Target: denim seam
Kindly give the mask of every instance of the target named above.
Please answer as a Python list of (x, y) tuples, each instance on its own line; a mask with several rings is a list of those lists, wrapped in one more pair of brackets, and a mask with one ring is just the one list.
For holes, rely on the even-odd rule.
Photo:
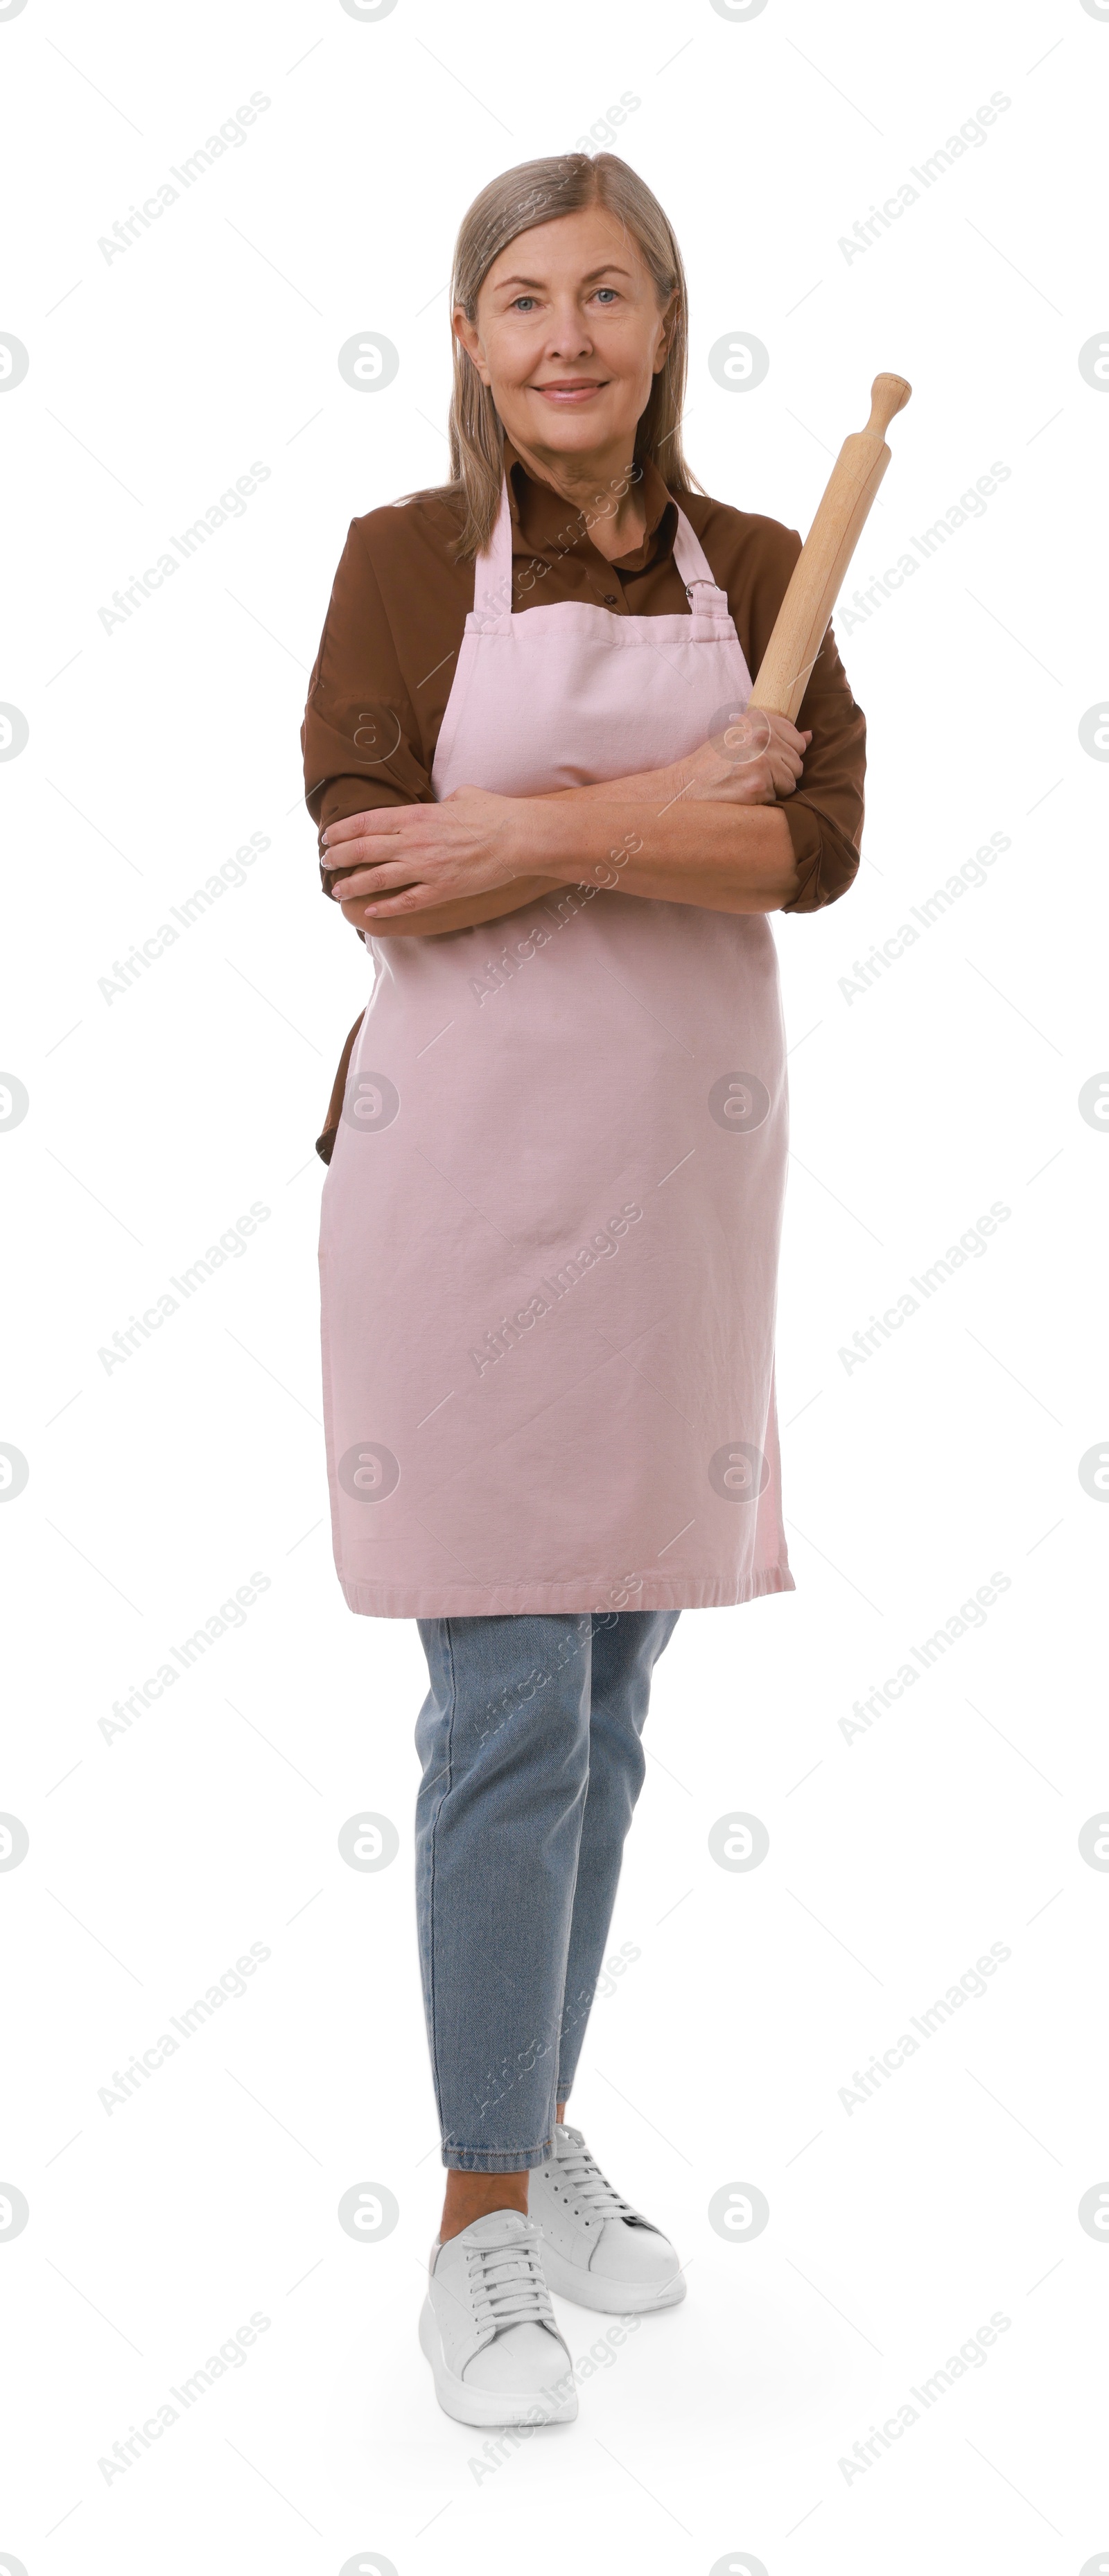
[[(584, 1835), (586, 1811), (588, 1803), (592, 1746), (591, 1709), (586, 1734), (586, 1770), (585, 1793), (583, 1797), (574, 1872), (574, 1882), (570, 1894), (570, 1927), (567, 1951), (567, 1968), (569, 1963), (569, 1950), (573, 1937), (573, 1918), (580, 1868), (581, 1846)], [(593, 1647), (599, 1615), (607, 1623), (607, 1614), (591, 1613), (588, 1632), (582, 1637), (582, 1650), (588, 1659), (587, 1685), (591, 1700), (592, 1685)], [(564, 1974), (559, 2019), (559, 2051), (566, 2040), (566, 1980)], [(557, 2123), (557, 2102), (568, 2097), (562, 2093), (556, 2065), (556, 2082), (551, 2101), (552, 2122)]]
[(445, 1752), (446, 1784), (436, 1810), (432, 1826), (428, 1899), (429, 1905), (429, 1979), (430, 2021), (434, 2084), (437, 2111), (441, 2127), (445, 2125), (443, 2115), (444, 2107), (439, 2065), (437, 2033), (437, 2005), (435, 1979), (436, 1940), (435, 1927), (435, 1872), (438, 1823), (441, 1807), (452, 1786), (453, 1731), (457, 1706), (457, 1688), (450, 1619), (442, 1622), (449, 1676), (450, 1699)]

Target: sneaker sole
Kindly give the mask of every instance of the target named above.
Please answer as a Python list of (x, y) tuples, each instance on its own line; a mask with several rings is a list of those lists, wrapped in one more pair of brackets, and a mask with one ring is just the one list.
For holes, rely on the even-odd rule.
[(442, 2341), (431, 2300), (426, 2298), (419, 2320), (419, 2343), (432, 2368), (437, 2398), (442, 2409), (455, 2420), (480, 2428), (526, 2425), (534, 2427), (575, 2420), (579, 2402), (570, 2364), (562, 2379), (547, 2389), (540, 2388), (517, 2395), (471, 2386), (448, 2369), (443, 2352)]
[(570, 2263), (543, 2238), (543, 2266), (548, 2288), (556, 2295), (595, 2311), (620, 2315), (649, 2313), (679, 2304), (686, 2294), (686, 2283), (680, 2271), (660, 2284), (644, 2284), (631, 2281), (608, 2281)]

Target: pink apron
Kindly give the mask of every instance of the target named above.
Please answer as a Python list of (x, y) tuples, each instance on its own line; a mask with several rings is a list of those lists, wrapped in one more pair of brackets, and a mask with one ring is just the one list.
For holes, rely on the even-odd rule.
[[(767, 919), (569, 887), (494, 923), (434, 938), (369, 938), (376, 978), (348, 1071), (343, 1112), (323, 1190), (320, 1249), (324, 1399), (335, 1562), (349, 1608), (364, 1614), (426, 1617), (726, 1605), (793, 1588), (782, 1529), (773, 1365), (776, 1271), (787, 1140), (786, 1066), (775, 947)], [(482, 558), (431, 777), (436, 798), (462, 783), (522, 796), (654, 769), (690, 751), (748, 698), (752, 684), (727, 603), (681, 510), (673, 553), (691, 604), (687, 614), (634, 618), (575, 601), (511, 611), (511, 526), (506, 489), (489, 551)]]

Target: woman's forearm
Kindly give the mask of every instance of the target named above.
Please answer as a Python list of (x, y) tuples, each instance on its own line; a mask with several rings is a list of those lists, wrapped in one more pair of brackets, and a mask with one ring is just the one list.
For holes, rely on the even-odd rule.
[(781, 908), (797, 890), (798, 876), (786, 814), (775, 804), (739, 805), (686, 795), (680, 786), (659, 803), (657, 777), (646, 775), (526, 801), (532, 809), (529, 833), (538, 867), (562, 883), (595, 882), (617, 885), (628, 894), (730, 912), (764, 912)]
[[(357, 901), (342, 905), (344, 915), (362, 932), (375, 936), (436, 936), (495, 921), (560, 888), (566, 878), (554, 874), (521, 876), (481, 894), (430, 907), (410, 917), (392, 916), (377, 928), (367, 920), (365, 903)], [(548, 791), (543, 795), (520, 801), (537, 806), (568, 798), (583, 801), (617, 795), (638, 802), (665, 799), (674, 793), (673, 772), (646, 772), (602, 785)]]
[(558, 889), (564, 880), (551, 875), (518, 877), (500, 887), (472, 896), (424, 909), (410, 918), (393, 917), (383, 921), (379, 928), (367, 919), (365, 901), (356, 901), (341, 906), (345, 916), (362, 932), (375, 936), (436, 936), (495, 921)]
[[(408, 919), (395, 916), (376, 929), (366, 921), (364, 904), (343, 905), (344, 914), (361, 932), (367, 929), (375, 936), (436, 936), (494, 921), (508, 915), (548, 893), (557, 891), (565, 881), (563, 875), (523, 875), (494, 890), (425, 909)], [(640, 803), (665, 798), (674, 793), (673, 774), (668, 771), (639, 773), (617, 781), (563, 790), (552, 790), (525, 802), (537, 805), (568, 798), (583, 801), (616, 796)]]
[(756, 749), (712, 738), (677, 762), (622, 778), (525, 797), (501, 797), (479, 789), (459, 788), (443, 802), (376, 811), (327, 828), (325, 839), (345, 918), (374, 937), (442, 935), (502, 919), (562, 885), (583, 883), (640, 897), (742, 914), (782, 909), (797, 892), (798, 876), (788, 824), (776, 800), (793, 791), (807, 740), (783, 719), (762, 718), (774, 740)]

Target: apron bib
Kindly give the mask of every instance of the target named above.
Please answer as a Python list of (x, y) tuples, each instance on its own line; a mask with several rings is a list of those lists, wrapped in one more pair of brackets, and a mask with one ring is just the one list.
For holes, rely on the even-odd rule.
[[(372, 939), (376, 981), (349, 1065), (343, 1113), (323, 1189), (320, 1245), (324, 1402), (335, 1562), (346, 1600), (356, 1613), (427, 1617), (725, 1605), (793, 1588), (782, 1529), (773, 1370), (776, 1276), (787, 1141), (786, 1065), (775, 946), (767, 919), (569, 887), (496, 922), (440, 937)], [(690, 600), (689, 614), (626, 618), (581, 601), (511, 611), (511, 517), (505, 487), (491, 546), (475, 565), (475, 593), (432, 769), (437, 799), (463, 783), (519, 797), (654, 769), (690, 752), (750, 695), (751, 681), (727, 602), (682, 511), (673, 552)]]

